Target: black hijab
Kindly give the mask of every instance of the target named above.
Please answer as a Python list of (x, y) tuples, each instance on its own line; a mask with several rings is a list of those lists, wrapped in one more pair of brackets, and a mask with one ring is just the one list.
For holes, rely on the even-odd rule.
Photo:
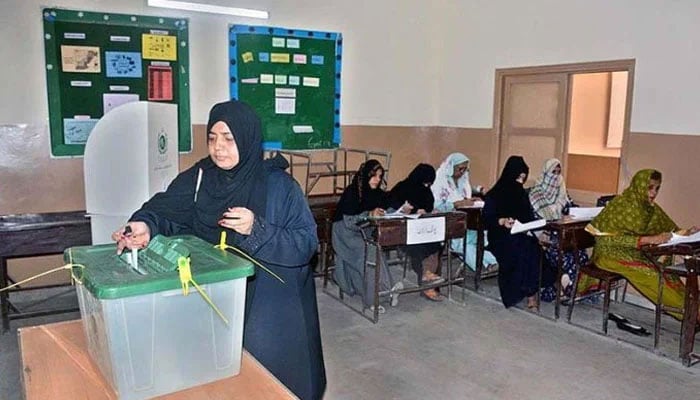
[(381, 188), (381, 184), (376, 189), (372, 189), (369, 184), (369, 180), (375, 175), (378, 170), (383, 170), (381, 163), (374, 159), (370, 159), (361, 165), (354, 177), (351, 183), (344, 191), (338, 203), (334, 217), (334, 221), (338, 221), (343, 219), (343, 215), (357, 215), (363, 212), (372, 210), (376, 208), (387, 208), (387, 200), (386, 193)]
[[(242, 102), (232, 100), (214, 105), (210, 112), (207, 127), (207, 136), (214, 124), (221, 121), (227, 124), (233, 135), (238, 149), (239, 157), (239, 163), (230, 170), (220, 169), (209, 156), (197, 165), (204, 170), (204, 176), (200, 190), (206, 192), (208, 196), (200, 196), (196, 206), (200, 221), (212, 228), (219, 230), (218, 221), (229, 207), (244, 207), (249, 209), (257, 216), (265, 217), (267, 198), (267, 174), (263, 162), (262, 135), (261, 122), (259, 118), (251, 107)], [(244, 238), (233, 231), (229, 231), (229, 235), (236, 244)]]
[[(434, 168), (430, 165), (421, 163), (416, 166), (406, 179), (394, 186), (389, 195), (389, 208), (399, 209), (406, 201), (414, 207), (412, 213), (417, 212), (420, 208), (430, 213), (434, 207), (434, 197), (430, 187), (435, 180), (436, 172)], [(428, 188), (424, 185), (429, 183)]]
[(529, 169), (522, 156), (511, 156), (507, 161), (501, 174), (498, 180), (492, 189), (486, 194), (486, 199), (492, 201), (497, 205), (496, 210), (498, 217), (511, 217), (517, 219), (522, 222), (528, 222), (533, 219), (532, 210), (527, 193), (523, 187), (523, 184), (516, 180), (522, 172), (526, 174), (526, 180), (529, 173)]

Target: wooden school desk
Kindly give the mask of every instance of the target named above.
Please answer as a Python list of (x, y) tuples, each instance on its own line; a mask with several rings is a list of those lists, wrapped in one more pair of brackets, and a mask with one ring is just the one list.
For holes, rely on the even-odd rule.
[[(386, 266), (381, 261), (384, 250), (407, 245), (407, 223), (410, 219), (377, 219), (371, 218), (366, 221), (375, 229), (371, 237), (365, 237), (365, 254), (369, 250), (368, 245), (374, 245), (376, 253), (376, 263), (380, 268)], [(462, 212), (456, 211), (447, 213), (427, 214), (419, 218), (445, 218), (445, 237), (438, 241), (443, 242), (448, 246), (451, 239), (460, 238), (465, 241), (467, 225), (467, 215)], [(400, 294), (422, 291), (432, 287), (447, 286), (448, 290), (448, 297), (451, 297), (452, 285), (460, 281), (451, 277), (451, 254), (448, 247), (447, 270), (447, 279), (442, 283), (399, 290)], [(379, 301), (379, 268), (375, 268), (374, 281), (375, 279), (374, 310), (371, 321), (377, 323), (379, 315), (378, 309)], [(464, 280), (462, 280), (462, 288), (464, 296)], [(364, 262), (367, 264), (367, 257)]]
[[(476, 231), (477, 238), (475, 263), (474, 288), (478, 292), (480, 284), (482, 278), (483, 262), (485, 247), (484, 226), (482, 212), (483, 207), (466, 207), (456, 209), (467, 214), (467, 229)], [(467, 249), (465, 244), (463, 258), (464, 268), (468, 268), (466, 264), (466, 255)], [(465, 271), (465, 280), (466, 278), (466, 269)]]
[[(74, 211), (53, 213), (5, 215), (0, 216), (0, 289), (12, 283), (8, 275), (7, 264), (8, 259), (60, 254), (68, 247), (91, 244), (91, 227), (85, 211)], [(0, 292), (0, 310), (2, 321), (2, 333), (9, 331), (9, 322), (13, 319), (27, 318), (64, 312), (77, 311), (76, 307), (65, 309), (46, 309), (24, 313), (10, 302), (10, 293), (19, 291), (46, 288), (61, 285), (45, 285), (26, 288), (16, 288)]]
[[(89, 355), (81, 321), (77, 320), (18, 329), (21, 358), (20, 363), (24, 398), (28, 400), (60, 399), (85, 400), (117, 399), (116, 394), (102, 376), (98, 368)], [(240, 399), (252, 400), (297, 399), (294, 395), (248, 353), (243, 351), (240, 375), (158, 397), (156, 399), (169, 400)]]
[[(574, 219), (566, 217), (559, 220), (548, 222), (544, 229), (548, 231), (556, 233), (558, 237), (557, 258), (555, 283), (556, 296), (555, 303), (555, 319), (559, 319), (560, 313), (561, 291), (561, 279), (563, 271), (564, 253), (570, 251), (575, 253), (579, 250), (584, 250), (595, 245), (595, 238), (586, 231), (585, 227), (590, 223), (591, 219)], [(580, 268), (578, 256), (574, 256), (577, 272)], [(540, 280), (542, 276), (542, 262), (540, 268)]]
[[(696, 330), (696, 318), (699, 306), (698, 271), (700, 264), (700, 241), (669, 246), (642, 246), (642, 252), (657, 268), (659, 272), (659, 294), (663, 285), (663, 276), (668, 274), (686, 277), (686, 286), (684, 304), (682, 312), (683, 318), (681, 328), (679, 355), (684, 365), (689, 367), (700, 359), (700, 354), (693, 352)], [(661, 317), (661, 312), (665, 310), (661, 304), (661, 299), (656, 299), (654, 347), (657, 347), (660, 333)], [(673, 257), (674, 255), (683, 256), (685, 263), (678, 265), (666, 266), (657, 262), (660, 256), (664, 255)]]

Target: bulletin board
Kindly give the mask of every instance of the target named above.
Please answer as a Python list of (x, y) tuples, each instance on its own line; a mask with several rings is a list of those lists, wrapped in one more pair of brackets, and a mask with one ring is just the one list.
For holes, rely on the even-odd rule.
[(119, 105), (132, 101), (151, 101), (178, 104), (178, 148), (180, 152), (189, 152), (192, 148), (189, 94), (189, 79), (188, 20), (156, 17), (45, 8), (42, 12), (43, 18), (51, 151), (53, 156), (83, 156), (85, 143), (94, 126), (103, 115)]
[(259, 26), (233, 25), (229, 29), (230, 87), (231, 98), (243, 101), (251, 105), (262, 120), (264, 147), (268, 149), (325, 149), (338, 147), (340, 142), (340, 94), (342, 37), (340, 33), (334, 33)]

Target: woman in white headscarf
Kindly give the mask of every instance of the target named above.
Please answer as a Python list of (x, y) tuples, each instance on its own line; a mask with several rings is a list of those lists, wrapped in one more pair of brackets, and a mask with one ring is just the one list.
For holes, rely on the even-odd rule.
[[(530, 189), (529, 196), (530, 202), (536, 215), (547, 220), (557, 220), (562, 218), (564, 209), (569, 202), (564, 179), (561, 173), (561, 163), (557, 158), (551, 158), (544, 163), (542, 174), (538, 177), (534, 186)], [(586, 251), (580, 250), (575, 253), (571, 251), (564, 253), (562, 266), (563, 270), (561, 282), (565, 295), (570, 296), (577, 271), (575, 257), (579, 257), (579, 265), (584, 265), (589, 261)], [(549, 246), (544, 254), (551, 265), (557, 265), (558, 257), (558, 238), (555, 231), (549, 237)], [(585, 291), (590, 288), (579, 285), (580, 291)]]
[[(441, 212), (452, 211), (459, 208), (468, 207), (473, 205), (471, 184), (469, 180), (469, 158), (461, 153), (452, 153), (442, 162), (436, 173), (436, 179), (431, 188), (435, 199), (435, 210)], [(467, 231), (467, 247), (465, 264), (471, 269), (475, 271), (476, 263), (476, 247), (477, 239), (476, 231)], [(497, 262), (494, 256), (488, 251), (484, 251), (483, 264), (485, 268), (484, 272), (493, 272), (497, 267)], [(452, 251), (464, 255), (463, 243), (462, 239), (453, 239), (450, 246)]]

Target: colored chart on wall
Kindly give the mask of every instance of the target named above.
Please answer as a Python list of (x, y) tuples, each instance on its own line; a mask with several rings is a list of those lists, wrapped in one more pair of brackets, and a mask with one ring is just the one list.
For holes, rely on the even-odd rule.
[(265, 149), (323, 149), (339, 147), (340, 139), (340, 88), (342, 37), (339, 33), (322, 32), (270, 27), (239, 25), (232, 25), (229, 30), (230, 86), (231, 98), (246, 102), (254, 108), (262, 120), (264, 143)]
[(90, 133), (99, 119), (114, 108), (131, 101), (149, 101), (178, 104), (178, 149), (182, 152), (189, 152), (192, 148), (189, 95), (189, 66), (188, 19), (179, 19), (46, 8), (42, 10), (43, 14), (51, 152), (53, 156), (81, 156)]

